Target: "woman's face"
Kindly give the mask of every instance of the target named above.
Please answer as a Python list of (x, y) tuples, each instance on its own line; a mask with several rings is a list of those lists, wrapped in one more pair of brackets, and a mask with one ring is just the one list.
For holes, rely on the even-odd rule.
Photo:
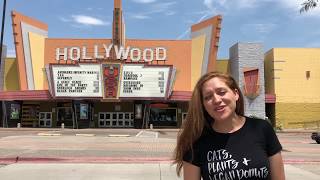
[(203, 103), (206, 110), (210, 116), (214, 118), (215, 121), (221, 121), (229, 119), (233, 118), (232, 117), (235, 113), (236, 106), (236, 102), (239, 98), (238, 90), (234, 90), (230, 89), (224, 81), (217, 77), (214, 77), (203, 84), (202, 91), (203, 99)]

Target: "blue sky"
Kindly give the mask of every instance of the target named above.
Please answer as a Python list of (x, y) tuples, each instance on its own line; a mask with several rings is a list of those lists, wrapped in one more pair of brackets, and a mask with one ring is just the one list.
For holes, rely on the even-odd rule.
[[(264, 44), (264, 50), (266, 51), (274, 47), (320, 47), (320, 9), (317, 8), (307, 13), (299, 14), (299, 8), (303, 0), (123, 0), (122, 3), (124, 16), (126, 27), (126, 37), (130, 39), (190, 39), (190, 29), (191, 25), (210, 17), (221, 14), (223, 18), (222, 25), (221, 37), (219, 45), (218, 58), (228, 58), (229, 54), (229, 48), (234, 44), (238, 42), (259, 42)], [(49, 28), (49, 38), (111, 38), (113, 0), (30, 0), (26, 1), (20, 0), (7, 0), (7, 7), (5, 31), (4, 44), (8, 45), (8, 56), (14, 56), (14, 50), (11, 21), (11, 10), (15, 10), (25, 15), (39, 20), (47, 24)], [(1, 1), (1, 11), (3, 1)]]

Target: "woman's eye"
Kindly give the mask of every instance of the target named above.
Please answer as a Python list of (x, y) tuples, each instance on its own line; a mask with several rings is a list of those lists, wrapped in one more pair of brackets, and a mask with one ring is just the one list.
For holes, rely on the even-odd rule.
[(210, 100), (212, 96), (213, 95), (208, 95), (207, 97), (206, 95), (204, 99), (206, 100)]
[(219, 91), (218, 94), (219, 95), (221, 96), (226, 94), (226, 91)]

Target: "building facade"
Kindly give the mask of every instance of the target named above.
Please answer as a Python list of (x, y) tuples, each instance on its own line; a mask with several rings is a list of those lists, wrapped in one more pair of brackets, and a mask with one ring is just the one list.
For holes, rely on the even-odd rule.
[(242, 91), (244, 96), (245, 110), (245, 116), (251, 116), (258, 117), (265, 120), (265, 90), (264, 83), (265, 85), (264, 74), (264, 62), (263, 45), (260, 43), (237, 43), (231, 47), (229, 51), (230, 63), (230, 74), (235, 78), (238, 83), (240, 88)]
[(265, 53), (265, 63), (266, 93), (273, 94), (276, 96), (276, 103), (267, 103), (266, 108), (267, 116), (274, 117), (274, 125), (279, 128), (310, 128), (319, 127), (320, 121), (320, 95), (318, 91), (320, 87), (320, 63), (319, 59), (320, 53), (320, 48), (274, 48)]
[(122, 4), (121, 0), (114, 0), (113, 24), (112, 29), (112, 39), (75, 39), (53, 38), (48, 37), (49, 28), (46, 24), (35, 19), (14, 11), (12, 13), (12, 22), (14, 40), (16, 52), (16, 60), (8, 59), (4, 62), (3, 91), (0, 92), (0, 98), (3, 102), (3, 117), (1, 123), (2, 127), (15, 127), (19, 123), (24, 127), (55, 127), (86, 128), (94, 127), (109, 128), (148, 128), (151, 124), (155, 127), (179, 127), (187, 111), (188, 103), (195, 83), (202, 74), (216, 69), (216, 60), (222, 20), (221, 16), (216, 16), (191, 26), (191, 40), (158, 40), (130, 39), (125, 37), (125, 27), (123, 19)]

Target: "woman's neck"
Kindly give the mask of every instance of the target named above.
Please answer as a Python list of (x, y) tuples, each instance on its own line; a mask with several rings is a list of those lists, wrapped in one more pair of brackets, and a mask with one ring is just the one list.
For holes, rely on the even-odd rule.
[(238, 130), (243, 126), (245, 122), (245, 118), (236, 114), (230, 118), (227, 119), (222, 121), (214, 121), (212, 125), (212, 127), (216, 132), (225, 133), (232, 133)]

